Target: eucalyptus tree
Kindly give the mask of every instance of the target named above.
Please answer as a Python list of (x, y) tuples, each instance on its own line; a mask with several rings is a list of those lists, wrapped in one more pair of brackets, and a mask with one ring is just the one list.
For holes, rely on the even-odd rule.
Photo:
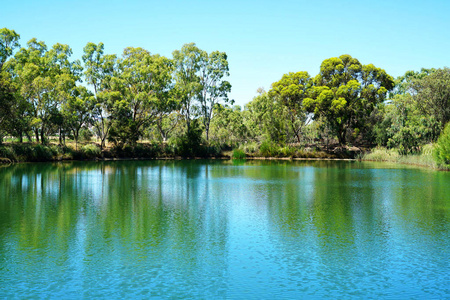
[(363, 65), (355, 58), (353, 58), (349, 55), (344, 55), (324, 60), (321, 65), (320, 72), (315, 79), (315, 88), (310, 98), (305, 98), (303, 102), (307, 111), (314, 113), (315, 118), (323, 117), (337, 136), (340, 144), (345, 144), (347, 139), (347, 134), (351, 133), (355, 136), (357, 135), (377, 106), (385, 100), (389, 91), (393, 89), (394, 85), (394, 79), (382, 69), (378, 68), (371, 64), (367, 65)]
[(298, 142), (301, 142), (300, 136), (302, 129), (307, 122), (308, 116), (303, 106), (303, 100), (310, 96), (312, 85), (313, 87), (313, 81), (307, 72), (298, 72), (294, 73), (292, 72), (282, 76), (281, 80), (273, 83), (272, 88), (268, 93), (287, 108), (290, 126)]
[(216, 106), (222, 99), (225, 103), (229, 102), (228, 94), (231, 90), (231, 85), (228, 81), (224, 80), (224, 77), (229, 76), (229, 70), (226, 52), (214, 51), (208, 55), (206, 52), (202, 51), (201, 60), (200, 59), (199, 81), (201, 89), (199, 96), (202, 120), (205, 128), (206, 138), (207, 142), (209, 139), (209, 130)]
[(5, 28), (1, 28), (0, 31), (0, 72), (3, 71), (3, 66), (7, 60), (8, 58), (12, 56), (13, 52), (16, 48), (20, 47), (19, 41), (20, 37), (19, 33), (18, 35), (14, 30), (12, 30)]
[(10, 30), (6, 28), (1, 28), (0, 31), (0, 132), (1, 136), (4, 132), (4, 130), (13, 131), (12, 125), (14, 121), (14, 109), (16, 102), (15, 87), (12, 81), (12, 74), (7, 72), (5, 64), (12, 55), (16, 48), (20, 47), (19, 40), (20, 36), (14, 30)]
[(16, 54), (13, 63), (21, 95), (30, 105), (32, 119), (30, 125), (35, 133), (36, 141), (46, 143), (46, 136), (51, 129), (52, 120), (61, 107), (62, 102), (66, 100), (68, 95), (75, 86), (79, 78), (79, 73), (81, 69), (79, 62), (73, 62), (69, 61), (72, 51), (69, 46), (61, 44), (56, 44), (48, 51), (46, 44), (33, 38), (26, 44), (29, 47), (20, 49)]
[(174, 77), (176, 83), (175, 87), (179, 93), (181, 107), (181, 111), (185, 119), (188, 132), (190, 128), (191, 119), (201, 116), (202, 121), (205, 128), (206, 135), (206, 139), (209, 140), (209, 129), (216, 105), (221, 102), (225, 103), (229, 102), (228, 95), (231, 89), (231, 85), (228, 81), (224, 80), (229, 74), (229, 68), (226, 53), (217, 51), (209, 53), (199, 48), (193, 43), (183, 45), (182, 49), (173, 52), (173, 56), (175, 68)]
[(185, 120), (188, 133), (190, 130), (191, 119), (197, 116), (199, 109), (195, 102), (202, 88), (198, 74), (202, 63), (207, 55), (205, 52), (196, 47), (195, 43), (189, 43), (191, 44), (186, 44), (179, 50), (175, 50), (173, 53), (173, 59), (175, 68), (174, 73), (175, 87), (179, 94), (181, 110), (181, 113)]
[(102, 43), (97, 44), (91, 43), (87, 43), (83, 50), (84, 52), (82, 59), (84, 63), (84, 73), (87, 83), (93, 87), (94, 91), (94, 103), (91, 120), (96, 134), (100, 139), (101, 143), (101, 149), (103, 149), (111, 127), (112, 123), (110, 119), (109, 104), (111, 100), (117, 98), (115, 94), (111, 92), (111, 79), (115, 74), (117, 66), (117, 59), (116, 55), (108, 55), (104, 54), (104, 44)]
[(116, 142), (135, 144), (139, 138), (143, 135), (143, 130), (150, 125), (156, 120), (158, 113), (165, 111), (168, 104), (167, 100), (171, 85), (172, 79), (171, 75), (172, 71), (171, 65), (171, 61), (165, 57), (157, 54), (153, 55), (145, 49), (128, 47), (124, 50), (122, 58), (118, 62), (118, 70), (116, 76), (111, 77), (111, 91), (121, 94), (117, 101), (111, 104), (111, 111), (114, 122), (114, 127), (110, 133), (110, 138)]
[(244, 122), (249, 131), (249, 136), (255, 141), (259, 142), (267, 140), (272, 142), (283, 143), (286, 141), (286, 134), (287, 130), (286, 125), (286, 119), (285, 110), (283, 106), (266, 92), (261, 90), (260, 94), (247, 104), (246, 105), (244, 110), (242, 113)]
[(216, 107), (216, 115), (211, 121), (211, 125), (210, 140), (216, 144), (221, 146), (224, 145), (234, 147), (243, 142), (246, 141), (249, 135), (248, 129), (245, 124), (244, 119), (243, 112), (240, 106), (236, 105), (230, 108), (231, 107), (224, 106), (219, 103)]
[(73, 92), (73, 95), (67, 99), (62, 108), (62, 113), (65, 121), (65, 125), (69, 128), (73, 135), (76, 145), (76, 150), (77, 148), (80, 131), (83, 127), (87, 127), (91, 122), (92, 113), (95, 103), (95, 98), (92, 92), (83, 86), (77, 86)]
[(434, 70), (428, 75), (413, 81), (411, 85), (413, 92), (413, 97), (418, 108), (423, 115), (434, 119), (439, 125), (440, 130), (436, 134), (433, 140), (437, 139), (441, 130), (443, 130), (445, 126), (450, 120), (450, 68), (444, 67), (446, 68)]
[(160, 137), (164, 144), (168, 139), (169, 137), (175, 129), (179, 124), (181, 117), (178, 112), (181, 106), (177, 96), (178, 95), (176, 90), (172, 85), (170, 90), (161, 94), (161, 95), (156, 103), (157, 110), (155, 122), (155, 125), (158, 131)]

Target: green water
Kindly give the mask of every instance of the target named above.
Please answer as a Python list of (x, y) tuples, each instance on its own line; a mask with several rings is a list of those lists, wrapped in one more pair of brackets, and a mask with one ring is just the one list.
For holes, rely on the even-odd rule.
[(78, 162), (58, 164), (21, 164), (0, 168), (0, 298), (171, 298), (219, 299), (386, 298), (442, 299), (450, 297), (450, 173), (384, 164), (350, 162), (256, 162), (201, 161), (122, 161), (118, 162)]

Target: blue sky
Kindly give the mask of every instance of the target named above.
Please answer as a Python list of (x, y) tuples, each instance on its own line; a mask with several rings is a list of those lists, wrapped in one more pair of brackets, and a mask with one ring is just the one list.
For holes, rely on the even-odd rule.
[(259, 86), (269, 90), (271, 83), (280, 79), (287, 72), (308, 71), (312, 76), (318, 73), (321, 62), (326, 58), (347, 54), (357, 58), (364, 64), (372, 63), (384, 69), (394, 77), (404, 74), (407, 70), (419, 70), (423, 68), (450, 66), (450, 1), (431, 0), (427, 1), (324, 1), (286, 1), (139, 1), (135, 0), (121, 1), (116, 0), (102, 1), (23, 1), (4, 1), (0, 5), (0, 28), (13, 29), (21, 35), (21, 44), (25, 45), (28, 40), (35, 37), (46, 42), (49, 47), (57, 42), (70, 45), (74, 53), (73, 58), (81, 60), (82, 50), (87, 42), (103, 42), (107, 53), (121, 54), (125, 46), (142, 47), (152, 52), (170, 57), (173, 50), (180, 49), (184, 43), (195, 42), (198, 47), (209, 52), (216, 50), (225, 51), (229, 59), (232, 89), (230, 97), (242, 106), (254, 97)]

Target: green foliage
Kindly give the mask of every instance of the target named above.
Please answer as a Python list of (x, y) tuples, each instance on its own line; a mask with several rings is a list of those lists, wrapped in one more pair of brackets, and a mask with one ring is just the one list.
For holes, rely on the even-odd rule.
[(417, 79), (412, 82), (413, 95), (418, 108), (424, 116), (428, 116), (432, 117), (441, 125), (439, 129), (443, 129), (444, 125), (450, 121), (450, 68), (438, 69), (432, 72), (428, 76), (424, 76), (420, 79)]
[(402, 155), (399, 154), (399, 149), (395, 148), (389, 149), (382, 147), (378, 147), (374, 148), (371, 152), (366, 153), (362, 155), (361, 160), (370, 161), (381, 161), (398, 163), (405, 164), (417, 165), (434, 168), (438, 167), (432, 154), (434, 148), (432, 144), (427, 144), (422, 147), (422, 151), (417, 153), (408, 154)]
[(280, 152), (280, 147), (275, 143), (271, 141), (267, 140), (261, 143), (259, 150), (260, 155), (264, 157), (278, 157)]
[(435, 159), (437, 163), (441, 166), (448, 168), (450, 167), (450, 123), (448, 123), (439, 137), (436, 144), (434, 154)]
[(248, 129), (244, 122), (244, 115), (239, 106), (234, 106), (231, 108), (217, 104), (216, 109), (216, 113), (215, 117), (211, 120), (210, 131), (210, 144), (218, 145), (222, 148), (230, 147), (233, 148), (237, 146), (245, 141), (249, 134)]
[(240, 149), (234, 149), (232, 154), (232, 158), (235, 159), (245, 159), (246, 157), (246, 155), (244, 151)]
[(80, 137), (83, 142), (90, 142), (92, 140), (93, 134), (88, 128), (82, 128), (80, 131)]
[(397, 148), (400, 152), (400, 154), (405, 155), (409, 153), (416, 153), (420, 151), (420, 146), (429, 143), (434, 142), (437, 138), (440, 131), (440, 123), (431, 115), (424, 115), (418, 107), (414, 98), (409, 94), (397, 95), (385, 106), (383, 111), (384, 115), (382, 120), (375, 127), (374, 131), (378, 145), (382, 146), (386, 146), (390, 148)]
[[(129, 47), (124, 50), (121, 57), (104, 54), (104, 45), (89, 43), (84, 47), (83, 68), (78, 60), (71, 60), (72, 50), (69, 46), (58, 43), (49, 48), (43, 41), (31, 39), (24, 48), (19, 49), (19, 34), (3, 27), (0, 31), (0, 142), (6, 136), (8, 141), (28, 139), (48, 145), (58, 136), (60, 144), (65, 144), (66, 138), (75, 140), (76, 149), (30, 145), (21, 147), (14, 144), (0, 149), (4, 156), (17, 161), (99, 157), (105, 155), (111, 157), (202, 156), (215, 156), (235, 148), (233, 155), (240, 156), (244, 153), (249, 156), (298, 157), (320, 156), (320, 150), (335, 142), (336, 137), (341, 144), (373, 145), (374, 140), (380, 145), (394, 149), (404, 157), (424, 151), (422, 145), (436, 141), (443, 127), (450, 119), (450, 72), (448, 68), (410, 71), (396, 81), (397, 86), (393, 89), (394, 80), (385, 71), (371, 64), (363, 65), (355, 58), (345, 55), (324, 60), (320, 67), (320, 73), (312, 79), (307, 72), (293, 72), (283, 75), (279, 81), (273, 83), (268, 93), (259, 88), (259, 94), (242, 109), (227, 106), (231, 84), (225, 80), (229, 73), (228, 57), (225, 52), (216, 51), (209, 53), (190, 43), (173, 52), (173, 59), (154, 54), (145, 49)], [(101, 141), (100, 146), (88, 145), (77, 151), (79, 137), (85, 142), (91, 141), (91, 129)], [(104, 151), (106, 139), (114, 143), (113, 149)], [(89, 84), (90, 89), (80, 85), (81, 79)], [(150, 139), (151, 143), (137, 143), (144, 138)]]
[(272, 84), (272, 88), (269, 92), (269, 95), (275, 98), (283, 106), (287, 108), (288, 119), (290, 124), (290, 127), (296, 138), (299, 143), (301, 142), (301, 132), (307, 120), (307, 115), (303, 106), (303, 100), (309, 97), (312, 90), (313, 81), (312, 80), (307, 72), (302, 72), (292, 73), (283, 75), (281, 80)]
[(1, 28), (0, 31), (0, 73), (2, 70), (2, 68), (7, 59), (13, 54), (14, 49), (19, 47), (20, 46), (19, 41), (20, 35), (15, 32), (14, 30), (10, 30), (6, 28)]
[(82, 154), (84, 158), (91, 159), (101, 157), (101, 150), (97, 145), (91, 144), (87, 144), (89, 145), (84, 145), (81, 149)]
[(257, 153), (258, 153), (259, 149), (259, 144), (256, 142), (251, 142), (247, 143), (241, 144), (240, 149), (241, 149), (247, 154), (253, 155)]
[(57, 146), (49, 146), (38, 144), (12, 144), (0, 146), (0, 157), (4, 157), (17, 162), (31, 161), (35, 162), (40, 161), (49, 161), (54, 160), (57, 155), (62, 153), (61, 149)]
[(268, 93), (261, 91), (261, 94), (255, 97), (252, 101), (247, 104), (243, 113), (244, 122), (249, 131), (249, 137), (254, 141), (270, 140), (276, 143), (284, 143), (286, 139), (287, 126), (286, 121), (286, 112), (283, 106), (279, 102), (274, 100)]
[(377, 106), (385, 100), (389, 91), (393, 89), (394, 81), (385, 71), (371, 64), (367, 65), (362, 65), (357, 59), (353, 58), (349, 55), (343, 55), (338, 58), (336, 57), (325, 60), (322, 64), (319, 75), (315, 79), (315, 87), (311, 97), (304, 100), (304, 104), (307, 111), (314, 113), (315, 118), (321, 117), (325, 119), (329, 126), (338, 137), (340, 144), (345, 144), (348, 139), (347, 135), (354, 136), (361, 132), (366, 132), (370, 130), (373, 125), (370, 117)]
[(198, 119), (191, 120), (191, 125), (189, 129), (185, 134), (180, 137), (176, 139), (176, 154), (185, 157), (193, 157), (198, 156), (202, 157), (207, 154), (207, 150), (202, 144), (202, 130), (200, 126), (200, 123)]

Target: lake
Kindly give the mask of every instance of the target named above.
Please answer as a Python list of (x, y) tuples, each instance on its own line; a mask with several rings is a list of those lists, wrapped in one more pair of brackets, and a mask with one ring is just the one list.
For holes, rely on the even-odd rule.
[(188, 161), (127, 161), (18, 164), (0, 168), (0, 298), (157, 298), (236, 299), (361, 298), (394, 299), (399, 298), (440, 299), (450, 297), (450, 173), (390, 164), (349, 161), (221, 161), (192, 160)]

